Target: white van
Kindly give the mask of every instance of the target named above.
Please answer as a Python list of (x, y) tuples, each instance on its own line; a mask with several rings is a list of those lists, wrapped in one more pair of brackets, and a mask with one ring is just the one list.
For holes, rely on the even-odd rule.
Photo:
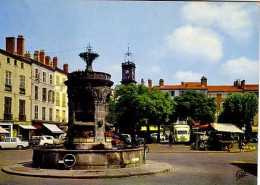
[(173, 138), (174, 142), (189, 142), (190, 140), (190, 126), (188, 125), (174, 125), (173, 128)]

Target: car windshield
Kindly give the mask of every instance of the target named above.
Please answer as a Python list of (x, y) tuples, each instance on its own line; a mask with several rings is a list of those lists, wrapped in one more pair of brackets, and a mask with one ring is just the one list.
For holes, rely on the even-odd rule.
[(176, 134), (182, 135), (187, 134), (187, 131), (183, 131), (181, 130), (176, 132), (178, 133)]

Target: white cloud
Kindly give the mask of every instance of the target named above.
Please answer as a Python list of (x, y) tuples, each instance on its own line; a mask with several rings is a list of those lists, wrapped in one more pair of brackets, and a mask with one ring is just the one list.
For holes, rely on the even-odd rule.
[(237, 40), (242, 39), (249, 39), (252, 34), (252, 21), (250, 17), (251, 10), (243, 7), (243, 3), (226, 3), (220, 4), (207, 3), (203, 2), (201, 3), (192, 3), (188, 4), (182, 8), (182, 14), (185, 19), (190, 23), (201, 26), (210, 26), (221, 30), (230, 36)]
[(222, 41), (218, 35), (213, 31), (212, 30), (200, 27), (194, 27), (190, 25), (186, 25), (186, 26), (181, 27), (173, 31), (173, 33), (167, 36), (166, 39), (166, 43), (169, 49), (179, 55), (190, 58), (191, 59), (200, 59), (206, 62), (207, 63), (213, 63), (219, 61), (222, 57)]
[(250, 60), (244, 57), (240, 57), (240, 58), (232, 60), (227, 61), (226, 63), (222, 64), (221, 69), (222, 67), (222, 71), (221, 71), (223, 76), (228, 79), (235, 79), (239, 78), (244, 79), (250, 81), (258, 81), (259, 70), (258, 67), (258, 61), (254, 60)]
[(195, 72), (191, 71), (179, 71), (174, 75), (174, 79), (175, 78), (180, 81), (189, 82), (193, 82), (191, 81), (195, 82), (199, 80), (200, 80), (200, 79), (203, 75), (200, 73)]
[(117, 72), (121, 71), (121, 66), (118, 64), (113, 64), (109, 66), (110, 70), (115, 71), (113, 72)]
[(153, 73), (157, 74), (161, 72), (161, 67), (159, 66), (148, 66), (148, 68), (147, 66), (145, 70), (149, 72), (149, 73)]

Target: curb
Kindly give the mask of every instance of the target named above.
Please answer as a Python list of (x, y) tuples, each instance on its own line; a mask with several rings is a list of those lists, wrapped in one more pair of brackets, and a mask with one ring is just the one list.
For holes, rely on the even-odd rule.
[(31, 167), (31, 161), (17, 163), (9, 166), (3, 167), (2, 170), (3, 172), (14, 175), (27, 176), (35, 177), (50, 178), (64, 178), (81, 179), (114, 178), (118, 178), (136, 176), (150, 175), (158, 173), (163, 173), (168, 172), (173, 170), (172, 165), (166, 163), (147, 160), (147, 162), (145, 165), (138, 167), (129, 168), (111, 169), (106, 169), (84, 170), (67, 170), (45, 169), (38, 169)]

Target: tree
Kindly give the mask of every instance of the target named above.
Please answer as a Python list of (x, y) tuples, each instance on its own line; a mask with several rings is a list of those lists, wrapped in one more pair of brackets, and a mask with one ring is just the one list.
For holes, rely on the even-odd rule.
[(232, 123), (236, 125), (240, 128), (245, 127), (246, 129), (246, 137), (247, 141), (250, 137), (250, 134), (252, 130), (251, 126), (253, 122), (254, 116), (257, 114), (258, 110), (258, 98), (255, 94), (251, 93), (243, 93), (245, 94), (239, 93), (235, 93), (227, 97), (223, 105), (223, 111), (221, 111), (219, 116), (218, 118), (218, 122), (227, 123)]
[(180, 120), (185, 120), (189, 118), (190, 118), (195, 121), (199, 121), (203, 124), (204, 124), (216, 121), (215, 120), (216, 105), (214, 101), (214, 98), (210, 98), (208, 97), (203, 93), (198, 92), (194, 90), (187, 90), (180, 95), (175, 97), (174, 100), (177, 104), (176, 109), (176, 115), (178, 116)]
[[(157, 89), (150, 89), (142, 84), (140, 85), (130, 84), (126, 86), (124, 85), (118, 85), (115, 90), (115, 94), (114, 98), (110, 103), (110, 122), (117, 126), (121, 131), (129, 133), (133, 136), (135, 135), (135, 130), (141, 129), (141, 126), (146, 125), (149, 135), (149, 128), (150, 124), (156, 124), (158, 127), (158, 133), (160, 132), (160, 125), (170, 121), (171, 120), (174, 107), (174, 103), (169, 94), (163, 93)], [(159, 134), (158, 135), (157, 141), (160, 136)]]

